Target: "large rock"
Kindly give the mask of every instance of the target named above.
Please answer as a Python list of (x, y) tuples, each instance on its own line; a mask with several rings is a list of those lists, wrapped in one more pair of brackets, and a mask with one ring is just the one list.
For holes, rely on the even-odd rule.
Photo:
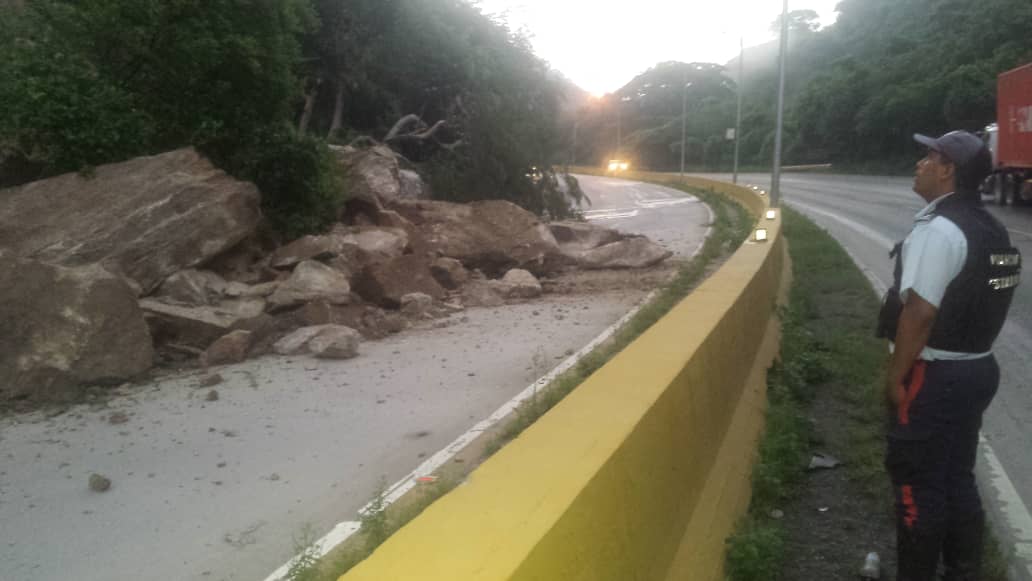
[(341, 251), (341, 241), (338, 236), (330, 235), (308, 235), (294, 241), (276, 250), (269, 258), (269, 266), (278, 269), (290, 269), (307, 260), (328, 260), (339, 255)]
[(405, 191), (398, 155), (384, 144), (365, 149), (350, 147), (336, 147), (332, 148), (340, 165), (343, 169), (349, 192), (352, 197), (375, 205), (402, 197)]
[(11, 252), (0, 254), (0, 328), (0, 400), (26, 397), (43, 399), (74, 394), (76, 386), (86, 383), (122, 381), (146, 372), (153, 363), (152, 341), (135, 296), (127, 283), (96, 265), (68, 268), (15, 257)]
[(202, 361), (204, 366), (238, 363), (246, 359), (252, 343), (252, 332), (244, 330), (237, 330), (231, 332), (215, 341), (202, 355)]
[(280, 355), (295, 355), (307, 352), (321, 358), (345, 359), (357, 356), (361, 335), (355, 330), (345, 326), (328, 324), (301, 328), (283, 338), (274, 345), (273, 350)]
[(542, 274), (550, 256), (559, 254), (558, 243), (549, 229), (533, 214), (507, 201), (489, 201), (464, 204), (430, 201), (409, 201), (401, 200), (393, 203), (391, 207), (413, 224), (420, 234), (428, 250), (443, 256), (458, 259), (468, 268), (477, 268), (489, 275), (499, 276), (511, 268), (517, 267)]
[(362, 338), (359, 332), (349, 327), (329, 325), (308, 342), (308, 351), (318, 358), (329, 359), (349, 359), (358, 356), (358, 347)]
[(346, 254), (353, 261), (357, 260), (361, 267), (372, 263), (381, 262), (402, 255), (409, 246), (409, 235), (404, 229), (369, 226), (350, 227), (336, 226), (332, 234), (344, 249), (353, 251)]
[(441, 299), (447, 293), (435, 280), (425, 259), (419, 256), (410, 254), (398, 257), (382, 263), (367, 266), (355, 278), (355, 291), (363, 298), (371, 303), (390, 308), (399, 308), (403, 297), (411, 293), (423, 293), (434, 299)]
[(598, 226), (587, 222), (563, 221), (549, 224), (549, 228), (561, 248), (565, 249), (569, 247), (577, 250), (588, 250), (625, 239), (627, 236), (618, 231)]
[(477, 279), (471, 281), (462, 288), (461, 297), (464, 304), (471, 307), (497, 307), (505, 304), (505, 294), (507, 289), (498, 281), (492, 281)]
[(440, 257), (432, 262), (431, 267), (431, 273), (440, 285), (450, 290), (456, 290), (469, 281), (470, 275), (461, 262), (455, 259), (444, 257)]
[(655, 265), (672, 256), (672, 252), (644, 237), (637, 237), (601, 246), (578, 254), (577, 258), (581, 267), (588, 269), (642, 268)]
[(236, 180), (219, 170), (192, 149), (182, 149), (159, 155), (98, 167), (92, 177), (68, 174), (0, 191), (0, 247), (11, 249), (15, 254), (65, 266), (75, 266), (98, 263), (110, 271), (133, 280), (146, 295), (171, 274), (202, 264), (244, 239), (260, 223), (259, 192), (252, 184)]
[(505, 295), (509, 298), (534, 298), (539, 297), (542, 293), (542, 287), (538, 279), (529, 272), (521, 269), (511, 269), (500, 281), (503, 286)]
[(261, 316), (266, 301), (259, 299), (245, 299), (225, 301), (216, 306), (186, 306), (170, 304), (154, 299), (144, 299), (139, 302), (156, 343), (160, 345), (175, 344), (203, 351), (222, 336), (237, 328), (244, 321)]
[(200, 306), (217, 304), (227, 289), (227, 283), (222, 277), (212, 272), (189, 269), (172, 274), (159, 287), (158, 295), (164, 299), (192, 306)]
[(333, 304), (345, 304), (350, 302), (350, 285), (345, 275), (334, 269), (316, 261), (309, 260), (301, 263), (296, 267), (290, 278), (283, 282), (269, 298), (269, 304), (274, 309), (281, 309), (288, 308), (311, 301), (324, 300)]
[(417, 172), (411, 170), (401, 169), (399, 175), (401, 185), (400, 192), (400, 197), (404, 199), (431, 199), (430, 190), (428, 186)]

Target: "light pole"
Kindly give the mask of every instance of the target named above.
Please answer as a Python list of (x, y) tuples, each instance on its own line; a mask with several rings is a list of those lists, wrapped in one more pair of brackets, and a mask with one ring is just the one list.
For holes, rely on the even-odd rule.
[(680, 178), (683, 182), (685, 172), (686, 144), (686, 119), (687, 111), (686, 107), (687, 103), (687, 90), (693, 84), (690, 82), (685, 83), (683, 88), (682, 109), (682, 122), (680, 168)]
[(743, 95), (744, 79), (744, 37), (740, 36), (740, 46), (739, 69), (737, 92), (737, 110), (735, 132), (733, 174), (733, 183), (738, 184), (739, 159)]
[(786, 72), (788, 29), (788, 0), (784, 0), (781, 24), (780, 45), (777, 118), (770, 204), (774, 207), (778, 207), (780, 200), (781, 159), (782, 151), (785, 83)]

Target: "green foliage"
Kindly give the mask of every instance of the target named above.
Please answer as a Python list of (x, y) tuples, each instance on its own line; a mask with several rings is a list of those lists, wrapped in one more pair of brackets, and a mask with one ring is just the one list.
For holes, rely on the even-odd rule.
[(288, 126), (262, 128), (244, 136), (208, 143), (204, 151), (231, 173), (255, 183), (262, 193), (263, 211), (275, 229), (291, 239), (307, 233), (322, 231), (337, 218), (337, 212), (345, 198), (343, 178), (339, 167), (325, 142), (315, 138), (301, 135)]
[[(873, 164), (884, 169), (910, 168), (920, 148), (909, 138), (915, 132), (938, 134), (956, 128), (976, 130), (995, 120), (996, 77), (999, 73), (1032, 61), (1032, 39), (1027, 30), (1032, 18), (1032, 4), (1024, 0), (988, 0), (980, 3), (957, 0), (845, 0), (838, 5), (840, 15), (837, 24), (817, 31), (812, 14), (805, 10), (791, 12), (786, 90), (785, 163), (836, 163), (850, 168)], [(662, 63), (596, 104), (582, 107), (577, 159), (600, 164), (616, 151), (617, 107), (622, 121), (622, 146), (641, 168), (672, 171), (680, 165), (682, 86), (689, 80), (686, 159), (689, 169), (729, 169), (731, 159), (726, 147), (718, 146), (727, 128), (734, 127), (738, 70), (736, 58), (725, 68), (709, 64)], [(772, 160), (776, 97), (778, 41), (745, 50), (743, 89), (743, 120), (740, 139), (741, 160), (744, 165), (769, 165)], [(691, 75), (697, 65), (703, 78), (712, 75), (709, 85)]]
[(743, 526), (728, 540), (727, 567), (729, 578), (734, 581), (777, 581), (781, 576), (781, 559), (784, 552), (784, 533), (777, 523), (749, 521)]

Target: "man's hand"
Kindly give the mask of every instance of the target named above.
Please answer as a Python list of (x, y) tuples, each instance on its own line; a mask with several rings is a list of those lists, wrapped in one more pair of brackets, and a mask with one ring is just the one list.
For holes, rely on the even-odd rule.
[(899, 408), (902, 404), (906, 396), (906, 389), (902, 381), (890, 378), (886, 381), (885, 390), (886, 403), (894, 410)]
[(906, 391), (904, 383), (905, 379), (926, 345), (936, 318), (938, 309), (912, 290), (907, 295), (899, 320), (892, 358), (889, 365), (889, 370), (885, 388), (887, 401), (897, 409), (905, 399)]

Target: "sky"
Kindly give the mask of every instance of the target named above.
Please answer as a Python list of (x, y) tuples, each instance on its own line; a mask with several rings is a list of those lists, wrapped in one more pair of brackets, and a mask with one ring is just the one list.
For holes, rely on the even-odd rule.
[[(484, 13), (505, 21), (513, 30), (524, 30), (531, 39), (536, 53), (582, 88), (597, 95), (616, 90), (655, 64), (665, 61), (725, 63), (738, 54), (739, 36), (744, 37), (746, 46), (757, 45), (775, 37), (769, 26), (781, 14), (782, 2), (778, 0), (627, 0), (621, 2), (611, 0), (480, 0), (475, 2)], [(823, 27), (835, 22), (838, 0), (789, 0), (789, 10), (814, 9), (820, 16)]]

